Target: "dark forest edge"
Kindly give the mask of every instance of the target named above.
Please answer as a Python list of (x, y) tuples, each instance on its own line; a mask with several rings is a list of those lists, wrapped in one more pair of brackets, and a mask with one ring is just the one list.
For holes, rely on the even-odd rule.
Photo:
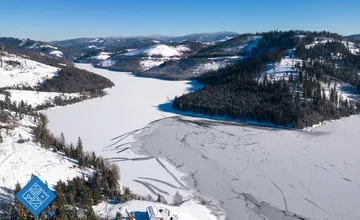
[(86, 92), (95, 94), (104, 89), (113, 87), (114, 83), (110, 80), (104, 77), (94, 73), (84, 70), (75, 67), (72, 63), (60, 58), (56, 58), (51, 56), (38, 53), (10, 46), (0, 46), (0, 52), (6, 52), (25, 58), (29, 59), (48, 65), (59, 68), (60, 70), (55, 77), (46, 80), (34, 88), (30, 87), (23, 86), (9, 89), (34, 90), (48, 92), (71, 93), (79, 93)]
[[(198, 82), (206, 85), (202, 88), (192, 93), (174, 98), (173, 108), (182, 111), (191, 112), (213, 116), (224, 116), (236, 120), (250, 120), (282, 126), (297, 128), (308, 127), (326, 120), (336, 119), (360, 113), (360, 103), (353, 101), (343, 100), (338, 94), (336, 87), (330, 89), (328, 98), (321, 83), (328, 83), (333, 79), (348, 83), (360, 92), (360, 56), (350, 53), (341, 41), (343, 37), (336, 34), (325, 32), (309, 32), (293, 31), (281, 32), (275, 31), (262, 34), (263, 37), (246, 60), (219, 70), (207, 73), (197, 78)], [(260, 73), (265, 69), (266, 65), (278, 62), (285, 56), (285, 52), (295, 48), (295, 57), (303, 59), (303, 64), (294, 66), (299, 75), (291, 75), (288, 80), (283, 79), (278, 81), (271, 80), (271, 76), (261, 76)], [(334, 41), (322, 44), (318, 44), (311, 48), (306, 49), (305, 46), (314, 42), (316, 37), (325, 37), (334, 39)], [(332, 55), (340, 53), (341, 57), (334, 59)], [(307, 35), (300, 39), (298, 35)]]

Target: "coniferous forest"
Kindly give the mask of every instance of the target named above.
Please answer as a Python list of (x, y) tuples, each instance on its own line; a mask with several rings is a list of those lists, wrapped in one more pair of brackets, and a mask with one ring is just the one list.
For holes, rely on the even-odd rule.
[[(326, 32), (311, 32), (293, 31), (283, 32), (275, 31), (261, 34), (263, 36), (259, 43), (252, 51), (252, 55), (243, 61), (216, 71), (210, 72), (197, 78), (198, 82), (205, 84), (203, 88), (195, 92), (175, 98), (173, 105), (175, 109), (213, 116), (223, 116), (238, 120), (248, 120), (288, 127), (302, 128), (316, 124), (325, 120), (334, 119), (360, 113), (360, 107), (359, 103), (341, 99), (335, 86), (330, 88), (329, 94), (326, 93), (322, 85), (335, 81), (348, 83), (353, 89), (355, 93), (360, 91), (360, 56), (350, 53), (342, 42), (343, 38), (339, 35)], [(281, 60), (289, 50), (294, 50), (295, 57), (302, 59), (302, 64), (295, 65), (294, 69), (299, 74), (289, 76), (290, 79), (272, 80), (270, 75), (261, 75), (268, 64), (273, 64)], [(314, 42), (316, 38), (332, 38), (332, 41), (306, 48), (305, 46)], [(300, 39), (299, 35), (305, 36)]]

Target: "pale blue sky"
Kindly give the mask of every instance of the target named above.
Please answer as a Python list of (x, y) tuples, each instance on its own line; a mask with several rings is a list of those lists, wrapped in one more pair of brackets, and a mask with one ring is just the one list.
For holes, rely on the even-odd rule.
[(0, 0), (0, 36), (8, 36), (41, 40), (56, 40), (83, 37), (112, 36), (127, 36), (157, 34), (176, 36), (194, 33), (224, 31), (234, 31), (239, 33), (274, 30), (304, 29), (309, 30), (326, 30), (346, 35), (353, 34), (360, 34), (360, 0), (304, 0), (300, 1), (278, 0), (267, 0), (247, 1), (239, 0), (225, 1), (183, 0), (179, 1), (163, 0), (134, 0), (130, 1), (114, 0)]

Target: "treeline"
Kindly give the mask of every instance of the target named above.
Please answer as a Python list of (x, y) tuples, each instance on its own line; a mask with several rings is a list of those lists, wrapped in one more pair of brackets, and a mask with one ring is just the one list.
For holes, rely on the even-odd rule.
[[(318, 53), (313, 57), (300, 49), (299, 56), (304, 59), (303, 65), (297, 64), (294, 68), (298, 74), (289, 76), (289, 80), (284, 79), (277, 81), (272, 80), (266, 75), (261, 75), (267, 64), (279, 62), (283, 57), (286, 50), (292, 49), (299, 45), (304, 45), (304, 36), (298, 37), (301, 33), (294, 31), (288, 32), (271, 32), (263, 34), (263, 38), (255, 49), (253, 56), (242, 62), (214, 72), (210, 72), (198, 78), (198, 82), (206, 84), (201, 90), (174, 99), (173, 107), (182, 111), (188, 111), (213, 116), (225, 116), (235, 120), (254, 121), (289, 127), (302, 128), (327, 120), (360, 113), (360, 103), (351, 102), (339, 96), (336, 85), (331, 86), (332, 77), (348, 82), (353, 85), (359, 82), (353, 73), (359, 70), (356, 60), (347, 49), (342, 48), (344, 44), (325, 44), (325, 49), (319, 49), (320, 45), (314, 49), (314, 54)], [(329, 65), (330, 57), (336, 52), (343, 52), (347, 56), (353, 57), (338, 64)], [(309, 37), (328, 36), (337, 39), (342, 37), (327, 32), (315, 34)], [(321, 83), (327, 83), (331, 87), (327, 93)], [(319, 59), (318, 55), (323, 53), (316, 50), (323, 50), (324, 59)], [(329, 57), (329, 61), (323, 61)]]
[(97, 91), (89, 92), (83, 92), (80, 97), (75, 97), (67, 99), (63, 99), (62, 96), (57, 96), (54, 98), (41, 105), (37, 105), (34, 110), (39, 111), (37, 110), (42, 110), (58, 106), (64, 106), (74, 104), (85, 100), (88, 99), (100, 97), (102, 97), (106, 95), (106, 92), (103, 90), (95, 90)]
[[(47, 119), (45, 115), (37, 113), (37, 126), (33, 128), (34, 141), (38, 142), (43, 147), (48, 149), (51, 148), (57, 152), (61, 152), (66, 156), (74, 160), (73, 162), (81, 168), (88, 168), (88, 174), (84, 173), (82, 177), (77, 177), (66, 182), (58, 181), (55, 187), (56, 198), (47, 209), (43, 211), (40, 217), (42, 219), (59, 219), (63, 220), (82, 219), (97, 219), (92, 206), (98, 204), (103, 201), (114, 200), (124, 202), (134, 199), (145, 199), (134, 194), (128, 188), (124, 188), (121, 193), (118, 181), (120, 177), (119, 169), (117, 165), (111, 164), (106, 160), (97, 156), (94, 152), (88, 153), (83, 150), (83, 144), (81, 138), (79, 137), (76, 145), (66, 143), (64, 133), (59, 137), (55, 137), (47, 128)], [(14, 206), (9, 213), (10, 219), (32, 219), (30, 214), (17, 200)], [(15, 194), (21, 189), (20, 185), (16, 183), (15, 190)], [(47, 214), (48, 211), (54, 211), (55, 215), (50, 218)]]
[(204, 114), (212, 116), (226, 116), (234, 120), (251, 121), (256, 121), (280, 126), (302, 128), (316, 124), (325, 120), (334, 119), (344, 116), (348, 116), (359, 112), (360, 105), (355, 106), (345, 100), (341, 100), (337, 95), (336, 90), (332, 89), (331, 94), (331, 100), (327, 99), (324, 91), (320, 90), (318, 84), (315, 84), (317, 89), (311, 92), (311, 98), (303, 98), (298, 91), (294, 96), (291, 92), (291, 87), (285, 80), (270, 82), (263, 84), (254, 80), (240, 81), (224, 83), (205, 87), (197, 92), (189, 94), (176, 98), (172, 106), (178, 110)]
[(240, 80), (245, 80), (253, 79), (259, 76), (261, 70), (265, 68), (268, 63), (275, 63), (280, 61), (284, 56), (282, 50), (275, 50), (274, 52), (270, 52), (256, 57), (252, 57), (242, 62), (236, 63), (232, 65), (227, 66), (217, 71), (212, 71), (198, 77), (197, 79), (199, 83), (206, 84), (216, 84), (230, 82)]
[(5, 51), (12, 54), (25, 58), (30, 59), (42, 63), (59, 68), (60, 70), (57, 75), (50, 79), (46, 80), (34, 88), (28, 87), (21, 87), (21, 89), (30, 90), (44, 91), (49, 92), (72, 93), (84, 92), (97, 93), (101, 90), (107, 88), (113, 87), (114, 85), (112, 81), (104, 77), (91, 72), (74, 67), (70, 62), (66, 62), (60, 58), (56, 58), (51, 56), (38, 53), (31, 51), (23, 50), (17, 47), (7, 47)]
[(52, 92), (69, 93), (87, 92), (94, 93), (98, 93), (101, 89), (109, 88), (114, 86), (113, 82), (106, 78), (96, 74), (83, 70), (73, 67), (62, 67), (57, 76), (50, 79), (47, 79), (40, 85), (36, 88), (40, 91)]
[[(106, 95), (106, 91), (100, 90), (99, 91), (91, 93), (87, 92), (88, 93), (83, 93), (78, 97), (68, 98), (61, 96), (57, 96), (52, 99), (47, 100), (44, 104), (41, 104), (36, 106), (32, 106), (32, 105), (27, 103), (22, 100), (19, 102), (14, 102), (16, 101), (11, 102), (10, 95), (11, 94), (5, 91), (4, 92), (5, 97), (4, 101), (0, 100), (0, 109), (2, 110), (7, 109), (14, 112), (18, 115), (31, 114), (35, 111), (45, 110), (46, 109), (58, 106), (64, 106), (77, 103), (83, 101), (87, 99), (99, 97)], [(0, 95), (1, 93), (4, 90), (0, 90)]]

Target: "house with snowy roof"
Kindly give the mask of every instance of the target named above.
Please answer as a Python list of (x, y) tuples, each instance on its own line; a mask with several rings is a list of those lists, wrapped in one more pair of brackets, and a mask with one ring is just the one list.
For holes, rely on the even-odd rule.
[(158, 208), (156, 206), (152, 205), (146, 208), (149, 218), (149, 220), (164, 220), (162, 215)]

